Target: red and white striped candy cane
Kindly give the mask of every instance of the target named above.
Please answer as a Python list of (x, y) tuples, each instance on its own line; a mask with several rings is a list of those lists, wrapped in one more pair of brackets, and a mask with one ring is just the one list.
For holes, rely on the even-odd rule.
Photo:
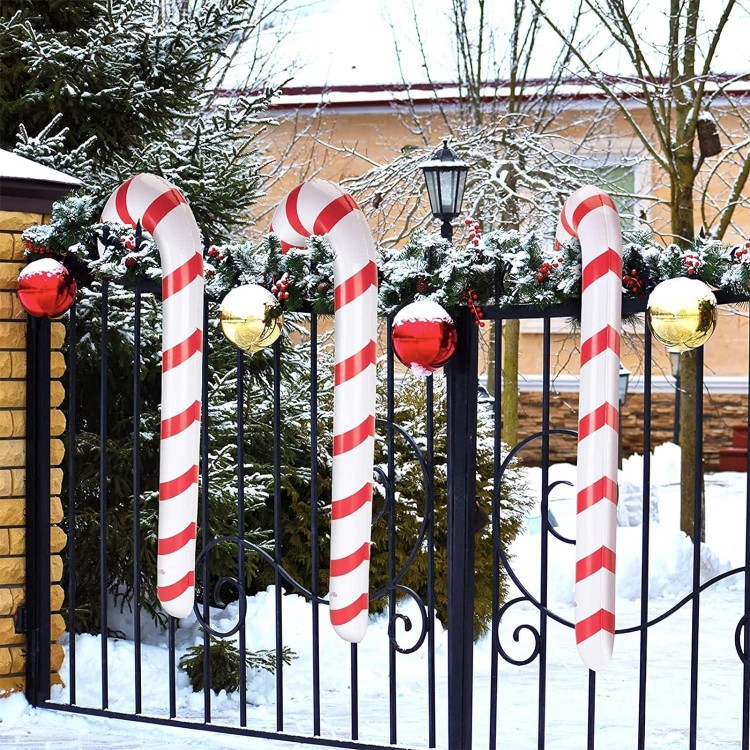
[(603, 668), (611, 658), (614, 643), (615, 611), (616, 507), (618, 498), (619, 386), (622, 280), (622, 244), (619, 214), (611, 198), (596, 187), (586, 185), (569, 197), (561, 213), (556, 235), (556, 246), (576, 236), (581, 243), (582, 269), (581, 347), (577, 475), (577, 522), (576, 545), (575, 620), (576, 639), (580, 656), (589, 669)]
[(375, 248), (365, 217), (353, 199), (334, 183), (314, 178), (298, 186), (286, 196), (274, 213), (271, 230), (277, 234), (284, 250), (303, 247), (310, 235), (327, 235), (334, 252), (335, 316), (334, 334), (335, 340), (334, 420), (330, 580), (330, 618), (335, 630), (345, 641), (360, 642), (367, 628), (375, 414), (377, 311), (377, 272)]
[(135, 226), (137, 221), (152, 235), (159, 249), (163, 276), (162, 289), (163, 321), (162, 348), (162, 387), (157, 582), (159, 600), (167, 613), (175, 617), (187, 617), (193, 609), (195, 581), (195, 555), (199, 465), (204, 289), (202, 243), (201, 235), (192, 212), (180, 191), (164, 179), (150, 174), (139, 174), (123, 183), (109, 199), (102, 214), (102, 221), (115, 221)]

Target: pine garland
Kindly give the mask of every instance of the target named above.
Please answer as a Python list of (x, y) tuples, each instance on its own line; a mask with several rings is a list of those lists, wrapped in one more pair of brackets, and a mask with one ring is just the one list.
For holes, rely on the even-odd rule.
[[(574, 239), (554, 251), (546, 237), (536, 232), (495, 231), (482, 235), (476, 224), (466, 243), (455, 245), (436, 235), (417, 230), (403, 247), (381, 251), (379, 267), (380, 313), (388, 316), (412, 301), (431, 300), (449, 310), (468, 303), (480, 321), (482, 305), (530, 305), (540, 308), (573, 302), (580, 298), (581, 272), (580, 244)], [(218, 301), (239, 284), (258, 284), (272, 290), (284, 276), (283, 292), (277, 292), (284, 309), (291, 312), (312, 309), (319, 313), (333, 312), (333, 252), (325, 237), (311, 237), (304, 248), (282, 253), (279, 238), (271, 232), (258, 243), (236, 242), (205, 246), (205, 271), (208, 295)], [(623, 297), (644, 298), (660, 281), (681, 276), (699, 279), (714, 288), (742, 294), (750, 293), (750, 242), (730, 248), (701, 234), (688, 249), (674, 244), (659, 247), (646, 232), (628, 234), (623, 249)], [(141, 276), (157, 282), (161, 276), (158, 249), (147, 232), (138, 237), (132, 228), (117, 224), (93, 225), (77, 243), (68, 235), (69, 217), (54, 217), (50, 224), (31, 227), (23, 233), (28, 259), (53, 254), (79, 273), (84, 267), (93, 279), (118, 280), (128, 286)], [(85, 204), (73, 207), (79, 214), (90, 214), (92, 206)]]

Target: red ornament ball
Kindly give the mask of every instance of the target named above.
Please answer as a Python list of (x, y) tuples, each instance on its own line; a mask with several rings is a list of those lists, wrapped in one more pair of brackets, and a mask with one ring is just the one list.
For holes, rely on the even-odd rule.
[(17, 294), (22, 305), (29, 314), (36, 317), (54, 318), (66, 312), (74, 302), (77, 290), (77, 285), (72, 275), (61, 263), (51, 258), (42, 258), (29, 264), (21, 271), (18, 281)]
[(456, 328), (449, 314), (437, 303), (427, 300), (412, 303), (401, 309), (393, 320), (392, 339), (395, 354), (403, 364), (410, 368), (414, 374), (420, 377), (426, 377), (447, 363), (455, 351), (457, 340)]

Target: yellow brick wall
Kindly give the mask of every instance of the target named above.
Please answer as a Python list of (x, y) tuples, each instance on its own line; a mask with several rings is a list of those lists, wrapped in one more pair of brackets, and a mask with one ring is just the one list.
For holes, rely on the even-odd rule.
[[(15, 293), (18, 274), (25, 264), (21, 236), (23, 229), (46, 219), (40, 214), (0, 211), (0, 697), (16, 690), (23, 690), (25, 683), (25, 636), (15, 632), (14, 615), (25, 600), (25, 450), (26, 428), (25, 396), (26, 356), (26, 316)], [(60, 408), (64, 397), (64, 388), (60, 379), (65, 371), (65, 361), (61, 350), (65, 333), (64, 325), (57, 322), (52, 324), (51, 391), (51, 550), (51, 682), (60, 682), (59, 671), (63, 662), (63, 648), (56, 643), (65, 631), (65, 621), (60, 613), (64, 598), (61, 582), (63, 567), (61, 553), (67, 541), (65, 533), (59, 525), (64, 517), (59, 495), (62, 482), (62, 464), (65, 448), (61, 437), (65, 429), (66, 419)]]

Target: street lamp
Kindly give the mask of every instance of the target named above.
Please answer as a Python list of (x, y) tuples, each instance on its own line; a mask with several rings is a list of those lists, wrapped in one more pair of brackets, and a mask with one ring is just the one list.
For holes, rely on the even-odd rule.
[(668, 352), (670, 360), (671, 373), (675, 380), (674, 416), (673, 423), (673, 444), (679, 444), (680, 434), (680, 409), (681, 391), (680, 372), (681, 354), (679, 350), (671, 348)]
[(623, 455), (622, 444), (622, 411), (627, 399), (629, 385), (629, 381), (631, 373), (620, 363), (618, 388), (619, 406), (618, 455), (618, 469), (622, 469), (622, 459)]
[(441, 236), (448, 241), (452, 240), (452, 226), (450, 222), (460, 214), (466, 182), (468, 167), (448, 145), (447, 140), (443, 140), (443, 145), (432, 154), (429, 160), (422, 164), (424, 174), (432, 212), (434, 216), (442, 221)]

